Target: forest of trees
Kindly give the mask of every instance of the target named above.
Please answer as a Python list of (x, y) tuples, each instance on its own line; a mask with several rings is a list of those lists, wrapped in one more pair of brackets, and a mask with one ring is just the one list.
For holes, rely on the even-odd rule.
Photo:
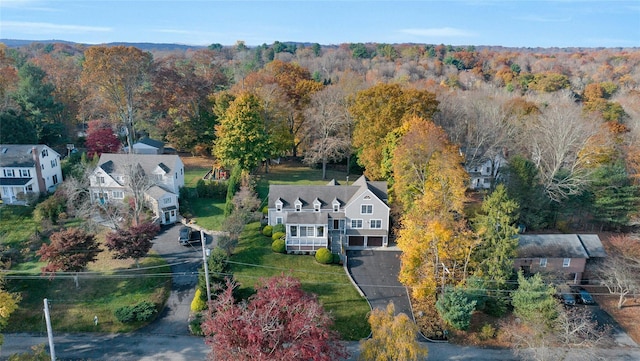
[[(636, 49), (524, 49), (457, 47), (442, 45), (343, 44), (331, 47), (282, 43), (247, 48), (241, 40), (234, 47), (215, 44), (202, 49), (144, 51), (135, 47), (35, 43), (15, 49), (0, 44), (0, 143), (43, 143), (65, 152), (67, 142), (86, 148), (93, 154), (129, 146), (142, 134), (165, 141), (179, 151), (199, 155), (214, 155), (222, 165), (254, 173), (268, 158), (287, 156), (324, 169), (335, 161), (359, 166), (369, 179), (388, 181), (398, 247), (403, 250), (400, 280), (412, 290), (412, 296), (428, 305), (426, 312), (438, 310), (447, 322), (465, 325), (463, 309), (453, 316), (450, 311), (469, 299), (489, 312), (500, 313), (506, 302), (501, 292), (507, 287), (518, 227), (534, 230), (628, 230), (638, 225), (640, 164), (640, 51)], [(482, 163), (501, 155), (509, 161), (477, 209), (471, 212), (466, 166)], [(467, 295), (458, 287), (465, 285), (492, 290), (494, 294)], [(436, 306), (436, 289), (444, 295)]]

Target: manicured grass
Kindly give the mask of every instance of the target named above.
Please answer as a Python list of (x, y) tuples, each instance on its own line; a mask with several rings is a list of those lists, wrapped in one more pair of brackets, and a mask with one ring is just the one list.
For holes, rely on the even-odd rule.
[(185, 185), (186, 187), (195, 188), (198, 181), (206, 175), (210, 168), (200, 167), (185, 167), (185, 175), (184, 173)]
[(198, 225), (210, 230), (220, 230), (224, 221), (224, 212), (225, 200), (219, 200), (208, 198), (198, 198), (190, 200), (191, 207), (197, 223)]
[(10, 246), (13, 247), (18, 246), (23, 242), (29, 239), (39, 226), (39, 224), (33, 220), (32, 212), (32, 208), (23, 206), (10, 206), (2, 205), (0, 208), (0, 245)]
[[(19, 293), (22, 298), (18, 309), (11, 316), (4, 332), (46, 332), (43, 313), (43, 299), (48, 297), (53, 329), (57, 332), (128, 332), (143, 325), (139, 323), (123, 324), (115, 320), (114, 311), (119, 307), (133, 305), (141, 301), (147, 300), (159, 304), (164, 304), (170, 291), (171, 284), (170, 269), (164, 260), (159, 255), (151, 255), (140, 262), (141, 269), (122, 267), (117, 271), (79, 275), (79, 289), (76, 289), (73, 278), (59, 276), (52, 279), (32, 274), (9, 274), (6, 286), (9, 291)], [(115, 265), (122, 266), (126, 264), (131, 265), (132, 261), (116, 261)], [(99, 321), (98, 326), (93, 325), (94, 316), (98, 316)], [(106, 267), (99, 264), (96, 268)], [(20, 276), (16, 280), (11, 276)], [(108, 255), (101, 256), (106, 260)]]
[(365, 299), (361, 297), (350, 282), (341, 265), (323, 265), (316, 262), (314, 257), (309, 255), (287, 255), (271, 252), (271, 238), (261, 235), (259, 222), (247, 225), (241, 236), (239, 244), (230, 260), (234, 276), (241, 285), (239, 291), (242, 296), (246, 297), (255, 292), (253, 287), (260, 279), (285, 274), (299, 279), (305, 291), (316, 294), (327, 311), (331, 312), (335, 322), (334, 329), (339, 332), (343, 340), (358, 340), (368, 336), (370, 331), (366, 318), (370, 309)]

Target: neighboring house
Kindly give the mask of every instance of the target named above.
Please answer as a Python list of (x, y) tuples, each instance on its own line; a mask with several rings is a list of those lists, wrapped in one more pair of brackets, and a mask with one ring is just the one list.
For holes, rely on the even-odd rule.
[(122, 202), (126, 196), (132, 195), (129, 179), (132, 167), (144, 175), (143, 182), (137, 182), (143, 190), (148, 207), (153, 211), (157, 220), (162, 224), (168, 224), (175, 223), (177, 219), (179, 206), (179, 189), (184, 186), (184, 165), (178, 155), (118, 154), (113, 154), (103, 153), (100, 158), (97, 167), (90, 176), (90, 190), (92, 203), (103, 204), (114, 201)]
[(536, 234), (534, 235), (519, 235), (519, 242), (517, 250), (517, 255), (514, 261), (514, 268), (522, 271), (526, 274), (530, 274), (543, 272), (560, 274), (565, 280), (570, 280), (574, 283), (581, 283), (586, 264), (589, 259), (607, 257), (604, 248), (598, 236), (594, 234)]
[(501, 167), (506, 166), (507, 162), (505, 158), (502, 155), (498, 154), (493, 157), (484, 157), (471, 164), (465, 164), (465, 168), (469, 175), (470, 179), (469, 188), (474, 190), (489, 189), (494, 185), (496, 180), (499, 179)]
[[(132, 146), (134, 154), (156, 154), (154, 155), (164, 154), (164, 143), (161, 141), (155, 140), (148, 137), (141, 138)], [(124, 153), (128, 153), (128, 147), (124, 147)]]
[(322, 247), (330, 248), (333, 253), (342, 253), (346, 249), (358, 249), (388, 246), (389, 210), (387, 203), (387, 182), (371, 182), (363, 176), (350, 185), (341, 185), (334, 181), (324, 186), (303, 185), (271, 185), (269, 189), (268, 225), (284, 224), (286, 228), (286, 251), (291, 252), (314, 252)]
[(26, 204), (26, 196), (31, 193), (35, 194), (55, 191), (56, 187), (63, 181), (60, 161), (61, 155), (46, 145), (6, 144), (0, 144), (0, 184), (2, 201), (7, 204)]

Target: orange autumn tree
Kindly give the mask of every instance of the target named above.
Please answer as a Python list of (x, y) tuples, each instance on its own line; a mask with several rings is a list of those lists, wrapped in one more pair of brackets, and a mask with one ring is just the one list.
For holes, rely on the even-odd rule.
[[(400, 281), (412, 289), (412, 295), (416, 298), (424, 298), (434, 295), (437, 289), (449, 284), (456, 284), (465, 280), (472, 250), (475, 245), (475, 240), (463, 216), (467, 175), (461, 164), (462, 160), (457, 147), (449, 142), (443, 130), (428, 121), (413, 117), (405, 124), (407, 131), (400, 139), (393, 155), (394, 177), (394, 195), (403, 202), (404, 209), (397, 241), (398, 245), (403, 252), (401, 259)], [(431, 146), (425, 146), (426, 142), (431, 142)]]
[(353, 143), (358, 152), (358, 163), (366, 168), (365, 175), (371, 179), (380, 179), (384, 178), (382, 163), (384, 159), (383, 150), (386, 145), (386, 135), (402, 125), (403, 120), (411, 116), (417, 116), (429, 120), (437, 110), (438, 103), (433, 93), (427, 91), (411, 89), (403, 89), (399, 84), (386, 84), (380, 83), (368, 89), (358, 92), (352, 101), (349, 111), (354, 120)]

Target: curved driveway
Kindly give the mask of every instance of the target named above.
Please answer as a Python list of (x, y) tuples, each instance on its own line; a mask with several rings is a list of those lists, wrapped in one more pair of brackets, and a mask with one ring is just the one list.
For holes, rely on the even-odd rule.
[(401, 252), (393, 249), (388, 250), (369, 250), (347, 251), (347, 268), (352, 278), (364, 293), (372, 308), (385, 309), (389, 302), (393, 302), (395, 307), (396, 314), (404, 313), (414, 320), (406, 288), (398, 281), (398, 276), (400, 268), (400, 256)]

